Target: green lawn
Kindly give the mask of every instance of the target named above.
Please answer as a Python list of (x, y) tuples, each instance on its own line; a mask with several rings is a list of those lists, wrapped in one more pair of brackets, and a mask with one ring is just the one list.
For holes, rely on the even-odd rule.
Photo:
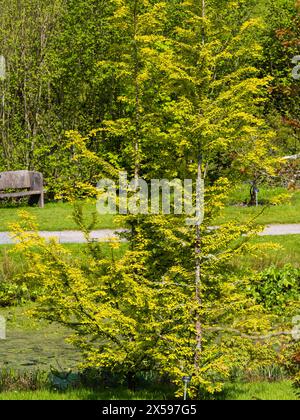
[(238, 189), (234, 192), (228, 202), (228, 206), (224, 210), (219, 218), (214, 222), (218, 225), (231, 220), (235, 220), (239, 222), (244, 222), (252, 218), (254, 218), (266, 207), (262, 214), (257, 218), (257, 222), (262, 225), (267, 224), (289, 224), (300, 223), (300, 192), (294, 193), (289, 201), (283, 204), (267, 207), (266, 206), (268, 200), (277, 195), (287, 193), (287, 191), (280, 188), (270, 189), (262, 189), (261, 195), (262, 199), (266, 204), (258, 207), (252, 207), (242, 206), (241, 204), (247, 196), (244, 191), (245, 187), (241, 191)]
[(227, 384), (225, 388), (224, 394), (224, 399), (229, 400), (298, 400), (295, 390), (292, 385), (291, 381), (283, 381), (279, 382), (271, 382), (239, 383)]
[[(20, 206), (8, 207), (4, 207), (0, 208), (0, 231), (5, 231), (9, 230), (9, 224), (15, 222), (18, 218), (18, 213), (21, 211), (26, 211), (36, 217), (40, 230), (52, 231), (77, 230), (78, 228), (72, 217), (73, 207), (72, 203), (65, 203), (60, 202), (56, 203), (50, 203), (46, 204), (44, 210), (37, 207)], [(114, 228), (114, 216), (110, 215), (98, 215), (96, 229)], [(96, 212), (96, 203), (93, 201), (84, 202), (84, 213), (88, 221), (92, 219), (92, 214)]]
[[(65, 392), (58, 392), (46, 390), (28, 392), (6, 392), (0, 393), (0, 400), (157, 400), (172, 399), (172, 394), (168, 395), (168, 391), (153, 391), (145, 390), (133, 392), (126, 389), (98, 390), (79, 389)], [(298, 399), (290, 381), (283, 381), (271, 383), (266, 382), (227, 384), (224, 391), (217, 399), (222, 400), (298, 400)]]
[(79, 389), (77, 390), (72, 390), (65, 392), (58, 392), (46, 390), (36, 391), (32, 392), (28, 391), (18, 392), (6, 392), (0, 393), (0, 400), (158, 400), (171, 398), (171, 396), (159, 391), (148, 391), (146, 390), (134, 392), (126, 389), (104, 390), (103, 391), (99, 390)]
[[(22, 272), (24, 269), (24, 259), (21, 251), (14, 250), (14, 245), (0, 245), (0, 281), (1, 279), (1, 275), (3, 271), (8, 274), (9, 269), (13, 274), (15, 271)], [(75, 243), (73, 244), (63, 244), (64, 247), (71, 252), (74, 258), (84, 259), (86, 251), (86, 244), (79, 244)], [(116, 249), (114, 247), (113, 252), (114, 258), (120, 258), (128, 247), (128, 243), (124, 242)], [(109, 243), (104, 242), (100, 244), (103, 256), (112, 256), (112, 249)]]
[[(250, 267), (254, 269), (261, 270), (273, 264), (279, 267), (281, 267), (286, 264), (292, 264), (296, 267), (300, 267), (300, 235), (287, 235), (283, 236), (257, 237), (253, 242), (264, 245), (270, 244), (271, 246), (276, 245), (276, 248), (266, 248), (260, 251), (255, 255), (252, 256), (246, 255), (237, 259), (236, 264), (240, 267)], [(65, 244), (64, 246), (71, 251), (74, 257), (84, 257), (85, 249), (85, 244)], [(6, 255), (8, 250), (12, 249), (13, 245), (0, 245), (0, 268), (3, 261), (4, 255)], [(116, 258), (121, 257), (128, 247), (128, 243), (121, 243), (119, 248), (113, 251)], [(23, 262), (22, 254), (18, 252), (14, 254), (9, 254), (16, 265), (22, 266)], [(111, 255), (111, 247), (106, 242), (102, 244), (103, 255), (106, 256)]]
[[(69, 230), (78, 229), (72, 218), (73, 205), (69, 203), (56, 202), (58, 203), (46, 203), (44, 210), (36, 207), (18, 206), (4, 207), (0, 208), (0, 231), (7, 231), (9, 228), (9, 224), (17, 221), (19, 210), (25, 210), (37, 218), (40, 230), (56, 231), (54, 230)], [(257, 208), (243, 206), (240, 204), (246, 201), (248, 192), (247, 188), (244, 184), (242, 187), (237, 187), (232, 193), (227, 206), (220, 217), (213, 224), (221, 224), (230, 220), (235, 220), (243, 222), (255, 217), (265, 207), (261, 206)], [(276, 206), (266, 208), (262, 215), (258, 217), (257, 222), (263, 224), (275, 224), (300, 223), (300, 191), (292, 195), (290, 202)], [(116, 227), (118, 223), (113, 215), (98, 215), (98, 219), (96, 229), (112, 228)], [(288, 192), (282, 188), (262, 188), (260, 195), (262, 202), (267, 203), (273, 196)], [(92, 215), (96, 210), (96, 204), (94, 200), (84, 202), (84, 211), (87, 219), (91, 219)]]
[(268, 248), (260, 251), (255, 255), (251, 256), (247, 255), (239, 258), (234, 262), (234, 266), (241, 268), (252, 268), (258, 270), (263, 270), (271, 265), (275, 265), (281, 267), (287, 264), (291, 264), (296, 267), (300, 267), (300, 235), (287, 235), (285, 236), (258, 237), (253, 241), (258, 244), (264, 245), (268, 244), (272, 245), (276, 245), (276, 249)]

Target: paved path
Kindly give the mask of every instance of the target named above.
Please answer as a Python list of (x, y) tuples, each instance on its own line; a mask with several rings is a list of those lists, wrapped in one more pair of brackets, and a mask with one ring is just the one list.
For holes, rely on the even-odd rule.
[[(86, 241), (82, 232), (78, 231), (64, 231), (50, 232), (42, 231), (39, 232), (41, 236), (47, 239), (54, 238), (60, 243), (68, 244), (69, 243), (85, 243)], [(104, 242), (109, 240), (113, 238), (117, 238), (119, 233), (124, 232), (124, 229), (110, 230), (112, 229), (102, 229), (104, 230), (91, 231), (91, 238), (100, 241)], [(15, 242), (11, 237), (9, 232), (0, 232), (0, 245), (8, 244), (12, 244)]]
[(267, 236), (286, 235), (300, 235), (300, 224), (287, 224), (283, 225), (279, 224), (277, 225), (268, 225), (263, 232), (260, 233), (260, 236)]
[[(43, 231), (39, 234), (46, 239), (55, 238), (61, 243), (67, 244), (70, 243), (85, 243), (85, 239), (83, 234), (79, 231), (72, 231), (50, 232)], [(293, 235), (300, 235), (300, 224), (288, 224), (284, 225), (268, 225), (263, 232), (260, 233), (260, 236)], [(96, 240), (105, 242), (113, 238), (117, 238), (119, 233), (126, 231), (123, 229), (111, 230), (113, 229), (104, 229), (102, 230), (98, 230), (91, 232), (91, 238)], [(14, 242), (12, 238), (10, 237), (10, 233), (6, 232), (0, 232), (0, 245), (13, 244)]]

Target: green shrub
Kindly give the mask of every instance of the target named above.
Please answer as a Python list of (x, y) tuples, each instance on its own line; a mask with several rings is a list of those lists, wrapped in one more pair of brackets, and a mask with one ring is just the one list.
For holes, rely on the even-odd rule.
[(19, 304), (24, 303), (27, 301), (31, 299), (30, 293), (28, 288), (25, 283), (18, 285), (20, 284), (16, 284), (8, 282), (1, 282), (0, 285), (0, 307), (5, 307)]
[(300, 270), (290, 265), (285, 265), (283, 268), (279, 268), (272, 266), (258, 274), (254, 282), (252, 290), (257, 303), (261, 304), (268, 310), (279, 315), (287, 315), (295, 311), (299, 308), (300, 300)]
[(25, 283), (25, 275), (27, 270), (27, 266), (23, 259), (18, 255), (10, 253), (7, 250), (3, 250), (0, 256), (0, 307), (4, 307), (22, 304), (29, 301), (35, 301), (39, 291), (38, 286), (35, 282), (27, 281)]

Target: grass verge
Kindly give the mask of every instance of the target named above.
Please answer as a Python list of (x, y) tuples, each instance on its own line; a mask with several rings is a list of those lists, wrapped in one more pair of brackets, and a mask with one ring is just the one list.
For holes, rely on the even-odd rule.
[[(40, 230), (53, 231), (78, 230), (78, 227), (72, 218), (73, 206), (71, 203), (66, 203), (59, 202), (55, 203), (47, 203), (43, 209), (36, 207), (21, 206), (5, 207), (0, 208), (0, 231), (8, 231), (10, 223), (15, 223), (18, 218), (18, 213), (21, 211), (26, 211), (36, 218)], [(113, 215), (97, 215), (97, 221), (95, 229), (109, 229), (115, 227), (114, 219)], [(83, 203), (84, 213), (87, 220), (92, 220), (92, 216), (96, 211), (96, 201), (87, 201)]]
[(225, 400), (298, 400), (296, 393), (294, 389), (291, 381), (283, 381), (279, 382), (266, 382), (244, 383), (239, 383), (227, 384), (224, 391), (223, 395)]
[[(162, 400), (172, 398), (172, 396), (168, 395), (168, 391), (158, 390), (153, 391), (149, 390), (145, 390), (133, 392), (126, 389), (98, 390), (80, 389), (63, 392), (57, 392), (48, 390), (15, 392), (6, 392), (0, 393), (0, 400)], [(227, 384), (223, 393), (216, 398), (222, 400), (298, 400), (297, 396), (290, 381), (270, 382), (245, 383), (237, 383)]]
[[(40, 230), (53, 231), (78, 230), (77, 226), (72, 218), (73, 206), (71, 203), (56, 202), (46, 204), (44, 210), (37, 207), (20, 206), (0, 207), (0, 231), (5, 231), (9, 230), (9, 224), (14, 223), (18, 218), (18, 212), (23, 209), (36, 217)], [(253, 218), (259, 214), (264, 206), (254, 207), (249, 207), (240, 205), (247, 200), (248, 188), (244, 185), (234, 189), (231, 196), (228, 200), (227, 206), (214, 223), (216, 225), (235, 220), (241, 223)], [(291, 200), (284, 204), (269, 207), (257, 218), (257, 222), (261, 224), (289, 224), (300, 223), (300, 192), (296, 192), (291, 196)], [(95, 229), (112, 229), (118, 226), (120, 222), (112, 215), (98, 215)], [(262, 187), (260, 195), (262, 203), (266, 203), (275, 196), (279, 194), (287, 194), (286, 190), (282, 188), (266, 188)], [(84, 211), (86, 218), (91, 220), (92, 214), (96, 212), (96, 202), (93, 200), (83, 202), (84, 206)]]
[[(262, 210), (269, 200), (279, 194), (287, 194), (286, 190), (279, 188), (268, 189), (263, 189), (261, 193), (262, 201), (266, 203), (265, 205), (260, 205), (257, 207), (251, 207), (243, 206), (242, 204), (245, 200), (245, 194), (243, 189), (242, 192), (237, 191), (233, 193), (228, 202), (228, 204), (223, 211), (220, 217), (218, 217), (214, 224), (219, 225), (229, 221), (237, 221), (240, 223), (246, 222), (250, 219), (255, 218)], [(264, 212), (257, 218), (257, 223), (262, 225), (273, 224), (296, 224), (300, 223), (300, 192), (296, 192), (291, 197), (290, 201), (283, 204), (275, 205), (265, 208)]]
[(282, 267), (287, 264), (292, 264), (295, 268), (300, 268), (300, 235), (288, 235), (284, 236), (258, 237), (253, 241), (256, 243), (264, 246), (268, 244), (277, 246), (273, 249), (266, 248), (255, 255), (246, 255), (238, 258), (233, 264), (234, 267), (240, 269), (250, 268), (259, 271), (263, 270), (272, 265), (279, 267)]

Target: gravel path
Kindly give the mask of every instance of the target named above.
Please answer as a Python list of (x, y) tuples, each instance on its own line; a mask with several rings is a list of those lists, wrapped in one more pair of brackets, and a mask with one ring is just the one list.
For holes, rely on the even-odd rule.
[[(52, 238), (56, 238), (58, 242), (66, 244), (71, 243), (85, 243), (85, 239), (83, 233), (78, 231), (69, 231), (51, 232), (41, 231), (40, 234), (43, 237), (48, 239)], [(268, 225), (263, 232), (260, 233), (260, 237), (261, 236), (300, 235), (300, 224), (288, 224), (284, 225)], [(100, 241), (104, 242), (119, 236), (117, 234), (126, 231), (123, 229), (112, 230), (110, 229), (104, 229), (102, 230), (96, 230), (91, 233), (91, 238)], [(10, 236), (10, 232), (0, 232), (0, 245), (13, 244), (14, 242)]]

